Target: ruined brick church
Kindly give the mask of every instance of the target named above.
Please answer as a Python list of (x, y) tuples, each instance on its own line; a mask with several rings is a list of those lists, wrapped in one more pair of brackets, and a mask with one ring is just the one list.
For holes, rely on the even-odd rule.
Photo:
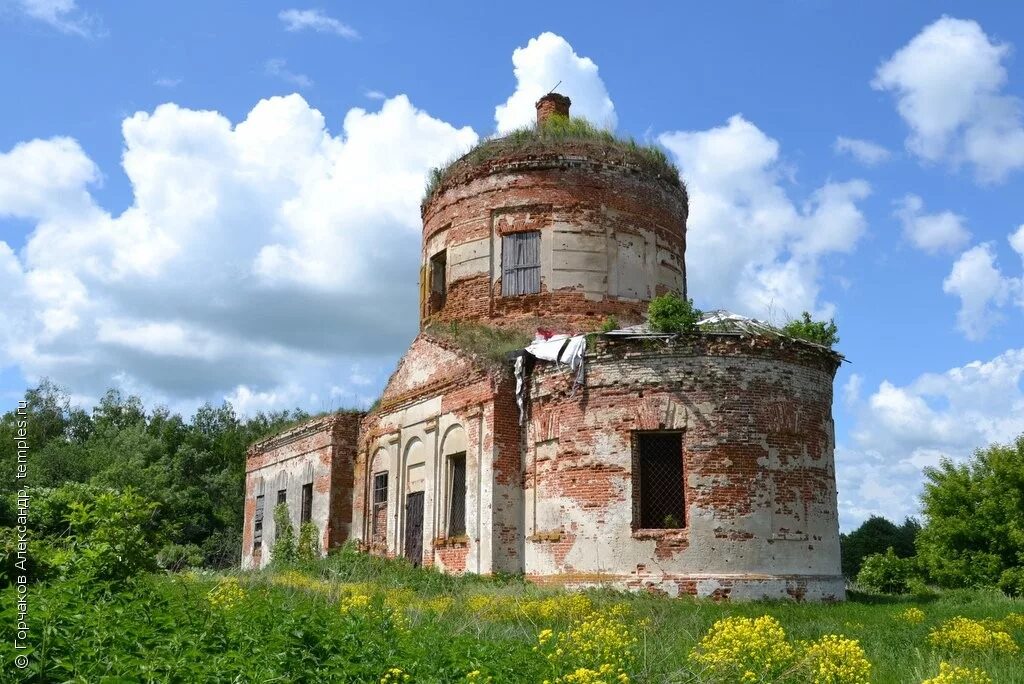
[[(520, 573), (537, 582), (574, 586), (600, 585), (721, 598), (843, 599), (834, 462), (833, 379), (842, 357), (830, 349), (783, 335), (770, 326), (722, 311), (703, 320), (697, 333), (673, 336), (654, 333), (642, 322), (651, 298), (671, 291), (686, 297), (685, 247), (689, 197), (674, 168), (642, 148), (607, 137), (545, 137), (487, 140), (445, 169), (424, 201), (419, 333), (391, 376), (377, 405), (368, 412), (341, 412), (314, 419), (252, 446), (247, 461), (242, 567), (259, 568), (268, 562), (274, 537), (272, 508), (285, 502), (294, 525), (315, 523), (324, 552), (353, 540), (369, 553), (398, 556), (451, 573)], [(495, 362), (453, 332), (484, 329), (537, 331), (536, 343)], [(537, 102), (538, 132), (554, 117), (568, 117), (570, 100), (551, 93)]]

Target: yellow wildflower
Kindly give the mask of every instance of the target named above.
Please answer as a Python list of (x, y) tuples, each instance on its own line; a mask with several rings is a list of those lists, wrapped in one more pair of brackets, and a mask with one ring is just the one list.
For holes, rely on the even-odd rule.
[(391, 684), (410, 681), (410, 675), (400, 668), (394, 667), (396, 668), (389, 668), (380, 679), (380, 684)]
[(775, 618), (766, 615), (758, 618), (730, 617), (717, 621), (688, 656), (691, 662), (704, 669), (709, 681), (736, 682), (753, 682), (771, 678), (780, 673), (793, 663), (795, 652), (792, 645), (787, 641), (785, 631)]
[(217, 586), (208, 592), (207, 598), (211, 605), (216, 609), (229, 610), (239, 603), (245, 596), (245, 592), (239, 584), (237, 578), (229, 577), (220, 581)]
[(801, 665), (809, 674), (813, 684), (867, 684), (870, 680), (871, 665), (858, 641), (838, 635), (826, 635), (805, 647)]
[(970, 668), (951, 665), (944, 661), (940, 663), (939, 674), (935, 677), (924, 680), (920, 684), (992, 684), (992, 679), (985, 671), (979, 668)]
[(1019, 648), (1009, 633), (989, 627), (985, 623), (960, 616), (947, 621), (941, 626), (930, 633), (929, 640), (933, 646), (949, 651), (969, 653), (976, 652), (993, 652), (1011, 654), (1017, 653)]
[(896, 614), (896, 619), (912, 624), (921, 624), (925, 619), (925, 614), (923, 610), (917, 607), (910, 607)]

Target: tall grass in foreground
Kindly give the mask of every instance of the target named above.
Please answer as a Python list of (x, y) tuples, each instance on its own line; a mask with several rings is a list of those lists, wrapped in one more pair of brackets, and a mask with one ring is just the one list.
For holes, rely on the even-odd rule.
[[(993, 682), (1024, 682), (1021, 653), (1001, 647), (984, 635), (1003, 633), (1016, 645), (1024, 644), (1024, 604), (991, 592), (951, 591), (935, 597), (894, 599), (856, 594), (844, 604), (745, 603), (733, 604), (617, 593), (606, 589), (575, 593), (538, 588), (516, 577), (453, 577), (344, 550), (321, 562), (251, 573), (147, 575), (120, 585), (88, 586), (72, 582), (35, 586), (32, 590), (32, 668), (26, 673), (7, 667), (12, 660), (13, 592), (4, 589), (0, 606), (0, 681), (361, 682), (652, 682), (920, 682), (938, 675), (941, 663), (986, 671)], [(866, 676), (856, 652), (871, 665)], [(951, 639), (933, 637), (946, 628)], [(841, 635), (847, 639), (823, 640), (824, 635)]]

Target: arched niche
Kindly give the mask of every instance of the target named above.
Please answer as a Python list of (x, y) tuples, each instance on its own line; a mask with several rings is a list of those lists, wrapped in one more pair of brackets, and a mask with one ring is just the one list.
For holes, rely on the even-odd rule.
[(370, 463), (370, 473), (374, 474), (391, 470), (390, 455), (386, 447), (380, 446), (374, 453)]
[(465, 429), (460, 425), (456, 424), (449, 427), (446, 431), (442, 440), (441, 455), (445, 457), (455, 454), (468, 452), (468, 441)]
[[(275, 491), (288, 490), (289, 482), (289, 474), (286, 470), (282, 470), (275, 476)], [(275, 503), (276, 505), (276, 498)]]
[(418, 438), (413, 438), (406, 444), (404, 459), (406, 474), (405, 479), (405, 492), (421, 491), (425, 488), (426, 478), (426, 450), (422, 441)]

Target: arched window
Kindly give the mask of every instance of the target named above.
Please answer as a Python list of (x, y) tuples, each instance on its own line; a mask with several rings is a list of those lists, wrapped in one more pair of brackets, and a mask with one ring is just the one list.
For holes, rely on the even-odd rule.
[(454, 425), (447, 430), (443, 439), (441, 452), (445, 466), (445, 493), (447, 521), (447, 536), (460, 536), (466, 533), (467, 454), (467, 441), (465, 431), (460, 425)]

